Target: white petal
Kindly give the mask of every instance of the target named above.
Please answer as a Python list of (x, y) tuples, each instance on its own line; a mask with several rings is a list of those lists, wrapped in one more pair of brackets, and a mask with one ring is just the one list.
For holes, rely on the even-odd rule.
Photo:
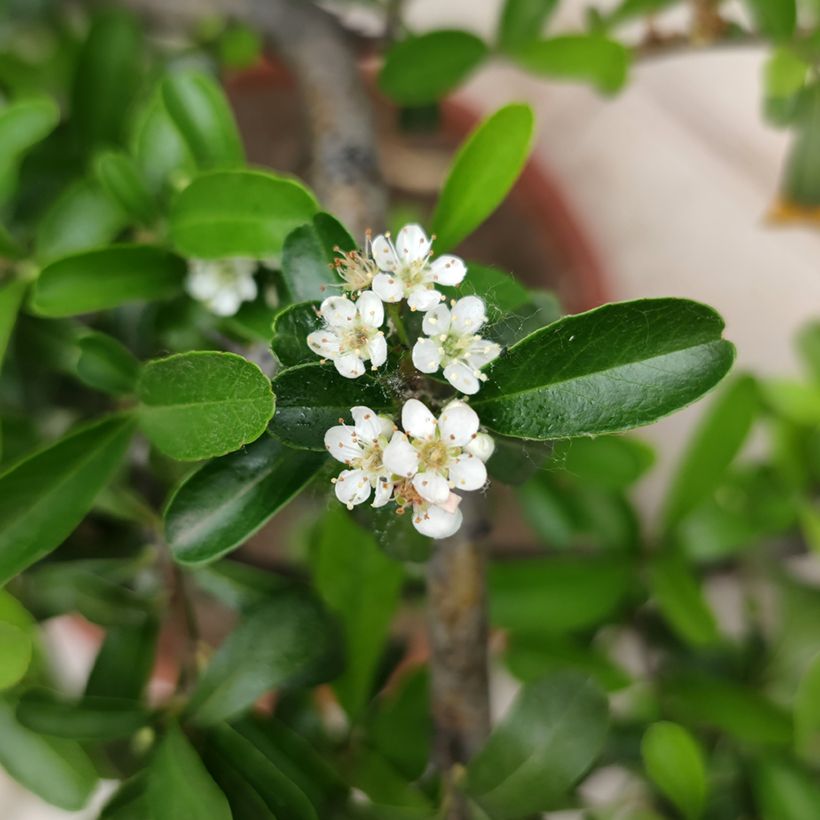
[(384, 437), (389, 439), (396, 430), (396, 426), (392, 419), (386, 416), (382, 415), (378, 417), (378, 422), (380, 426), (380, 436)]
[(485, 462), (491, 457), (495, 449), (495, 443), (492, 437), (486, 433), (478, 433), (473, 439), (464, 446), (464, 450)]
[(233, 316), (238, 310), (242, 301), (240, 294), (233, 288), (228, 287), (222, 289), (207, 301), (207, 305), (213, 314), (219, 316)]
[(409, 294), (407, 300), (408, 305), (411, 309), (421, 311), (428, 311), (435, 307), (443, 299), (443, 295), (437, 291), (424, 285), (420, 285), (413, 289)]
[(333, 331), (329, 330), (318, 330), (310, 333), (307, 337), (307, 343), (311, 350), (318, 355), (327, 358), (334, 358), (339, 355), (339, 339)]
[(464, 394), (471, 395), (477, 393), (481, 384), (471, 368), (461, 362), (456, 362), (446, 366), (443, 371), (443, 375), (452, 386)]
[(249, 301), (254, 300), (258, 292), (256, 282), (252, 276), (244, 276), (238, 280), (237, 289), (243, 301)]
[(390, 499), (392, 495), (394, 487), (394, 484), (385, 478), (380, 478), (376, 485), (374, 499), (372, 503), (372, 507), (380, 507), (385, 505)]
[(441, 363), (442, 351), (440, 343), (430, 338), (422, 338), (417, 341), (412, 350), (412, 360), (417, 370), (424, 373), (435, 373), (439, 368)]
[(476, 333), (486, 320), (485, 306), (483, 300), (478, 297), (471, 295), (458, 300), (452, 309), (452, 328), (461, 335)]
[(461, 401), (453, 401), (444, 408), (440, 416), (438, 424), (442, 440), (449, 446), (457, 446), (462, 447), (468, 443), (478, 431), (479, 423), (478, 414), (468, 405)]
[(396, 250), (401, 261), (406, 264), (423, 259), (429, 252), (431, 244), (423, 229), (418, 224), (411, 224), (403, 227), (398, 234), (396, 244)]
[(391, 473), (405, 477), (412, 477), (418, 470), (418, 453), (403, 433), (395, 432), (383, 452), (383, 464)]
[(389, 239), (383, 235), (379, 235), (373, 241), (371, 247), (371, 252), (374, 259), (380, 270), (387, 271), (396, 271), (399, 266), (399, 260)]
[(477, 338), (471, 345), (465, 357), (469, 365), (475, 369), (479, 369), (497, 358), (501, 352), (501, 346), (494, 342), (485, 339)]
[(341, 472), (336, 481), (335, 486), (335, 493), (338, 499), (343, 503), (349, 506), (356, 505), (365, 502), (369, 497), (372, 489), (369, 481), (365, 473), (360, 470), (346, 470)]
[(436, 539), (448, 538), (457, 532), (462, 523), (463, 517), (461, 510), (457, 509), (453, 512), (449, 512), (435, 505), (427, 505), (426, 508), (414, 505), (413, 526), (423, 535)]
[(414, 438), (423, 439), (431, 439), (435, 434), (437, 424), (435, 418), (431, 412), (423, 403), (416, 399), (408, 399), (402, 409), (402, 426), (405, 432)]
[(430, 266), (433, 281), (438, 284), (452, 286), (457, 285), (462, 282), (467, 272), (465, 264), (459, 257), (448, 255), (444, 255), (434, 260)]
[(220, 287), (220, 282), (219, 278), (213, 270), (205, 266), (207, 264), (198, 260), (193, 260), (190, 264), (190, 271), (186, 280), (186, 290), (193, 298), (203, 301), (211, 298), (217, 293)]
[(376, 295), (384, 302), (393, 303), (401, 301), (404, 295), (404, 291), (403, 286), (396, 276), (388, 273), (379, 273), (374, 278), (372, 284), (372, 288)]
[(465, 452), (450, 463), (449, 472), (449, 479), (455, 489), (468, 491), (480, 489), (487, 481), (487, 471), (484, 463), (480, 458)]
[(347, 378), (357, 378), (365, 373), (365, 367), (363, 361), (360, 357), (352, 353), (348, 353), (334, 359), (334, 364), (338, 372), (343, 376)]
[(450, 312), (448, 307), (444, 304), (439, 304), (431, 310), (426, 312), (422, 324), (422, 330), (426, 335), (431, 336), (442, 334), (446, 334), (450, 326)]
[(257, 263), (256, 259), (243, 257), (235, 257), (225, 261), (230, 262), (230, 267), (234, 273), (238, 278), (251, 278), (255, 272), (257, 267)]
[(355, 431), (358, 437), (363, 440), (369, 442), (375, 441), (381, 433), (382, 429), (381, 419), (374, 411), (365, 406), (356, 406), (351, 409), (351, 414), (354, 420)]
[(387, 345), (386, 340), (383, 334), (379, 333), (372, 338), (368, 343), (367, 348), (369, 358), (373, 367), (380, 367), (387, 360)]
[(434, 504), (442, 504), (446, 502), (450, 494), (450, 490), (448, 482), (444, 477), (437, 473), (433, 472), (425, 472), (416, 474), (413, 478), (412, 484), (421, 497), (427, 501)]
[(329, 428), (326, 432), (324, 438), (324, 443), (327, 450), (334, 458), (343, 463), (349, 463), (362, 456), (362, 450), (357, 440), (357, 432), (354, 428), (349, 426), (340, 425)]
[(356, 307), (354, 303), (345, 297), (335, 296), (326, 298), (321, 304), (320, 309), (321, 315), (330, 326), (335, 327), (345, 327), (350, 325), (356, 317)]
[(380, 328), (384, 321), (384, 309), (382, 301), (373, 291), (369, 290), (361, 293), (356, 302), (356, 306), (359, 313), (364, 324), (374, 328)]

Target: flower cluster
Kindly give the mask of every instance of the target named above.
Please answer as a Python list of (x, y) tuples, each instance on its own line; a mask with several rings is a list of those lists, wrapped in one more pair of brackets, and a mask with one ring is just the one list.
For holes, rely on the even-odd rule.
[(232, 257), (220, 259), (190, 259), (185, 286), (190, 296), (201, 302), (214, 314), (220, 316), (231, 316), (237, 313), (242, 303), (257, 298), (257, 286), (254, 276), (257, 266), (257, 260), (243, 257)]
[(356, 378), (365, 372), (364, 362), (368, 360), (373, 370), (385, 363), (387, 349), (382, 328), (385, 318), (383, 303), (394, 304), (406, 300), (411, 310), (424, 312), (422, 327), (426, 338), (420, 338), (413, 347), (412, 358), (415, 368), (424, 373), (433, 373), (442, 368), (445, 380), (464, 394), (476, 394), (484, 377), (480, 370), (500, 355), (501, 347), (477, 334), (486, 321), (484, 302), (476, 296), (467, 296), (452, 303), (452, 310), (443, 304), (444, 296), (436, 287), (461, 284), (467, 272), (464, 261), (450, 254), (432, 259), (432, 241), (418, 225), (407, 225), (400, 230), (394, 244), (388, 234), (366, 239), (364, 252), (353, 251), (340, 255), (334, 266), (342, 279), (346, 297), (331, 297), (323, 301), (319, 310), (324, 327), (308, 336), (308, 346), (318, 355), (333, 362), (339, 373), (348, 378)]
[(392, 420), (362, 406), (354, 407), (351, 412), (355, 424), (334, 426), (325, 433), (325, 445), (329, 453), (347, 467), (335, 480), (336, 497), (350, 509), (374, 496), (373, 507), (381, 507), (393, 499), (400, 513), (412, 506), (412, 523), (420, 533), (433, 538), (445, 538), (454, 534), (461, 525), (460, 497), (452, 490), (473, 491), (482, 488), (487, 480), (486, 461), (493, 452), (494, 444), (490, 435), (479, 431), (479, 419), (474, 410), (460, 400), (449, 402), (437, 419), (425, 405), (416, 399), (409, 399), (403, 406), (401, 417), (403, 431), (398, 430)]

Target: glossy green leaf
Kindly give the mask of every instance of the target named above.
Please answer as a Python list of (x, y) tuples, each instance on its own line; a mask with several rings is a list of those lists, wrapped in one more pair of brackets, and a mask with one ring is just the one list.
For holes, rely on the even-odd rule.
[(130, 736), (149, 722), (149, 715), (145, 707), (133, 701), (120, 698), (87, 697), (77, 701), (69, 702), (46, 690), (32, 689), (24, 693), (18, 702), (16, 714), (18, 722), (33, 731), (50, 736), (67, 738), (82, 741), (102, 741)]
[(459, 149), (443, 187), (432, 220), (431, 230), (437, 237), (435, 248), (439, 253), (449, 250), (460, 242), (477, 227), (501, 204), (521, 172), (528, 156), (533, 135), (534, 117), (531, 107), (520, 104), (504, 106), (483, 122), (467, 139)]
[(214, 560), (243, 543), (304, 488), (325, 462), (325, 457), (317, 453), (291, 449), (269, 436), (262, 436), (259, 440), (241, 450), (210, 462), (187, 478), (174, 493), (165, 512), (166, 540), (176, 560), (185, 564), (199, 564)]
[(287, 236), (296, 228), (309, 221), (318, 208), (314, 197), (299, 183), (263, 171), (244, 170), (240, 171), (218, 171), (200, 175), (176, 197), (171, 207), (170, 220), (171, 239), (183, 255), (202, 258), (217, 258), (230, 256), (271, 257), (281, 253)]
[(81, 746), (74, 741), (40, 735), (22, 726), (17, 720), (15, 714), (16, 703), (12, 700), (0, 699), (0, 765), (13, 779), (45, 801), (67, 811), (78, 811), (85, 806), (97, 783), (97, 774), (91, 761)]
[(136, 700), (140, 698), (153, 670), (159, 629), (158, 621), (149, 615), (141, 623), (117, 625), (108, 629), (86, 683), (85, 696), (91, 698), (121, 698)]
[(312, 564), (315, 587), (332, 611), (336, 613), (342, 625), (346, 654), (345, 670), (333, 685), (342, 706), (350, 717), (356, 720), (372, 694), (373, 679), (384, 649), (392, 617), (398, 603), (403, 577), (402, 565), (383, 554), (373, 536), (355, 523), (342, 505), (335, 505), (325, 516), (317, 533)]
[(761, 32), (775, 40), (789, 39), (794, 33), (797, 20), (797, 5), (796, 0), (746, 0), (746, 4), (756, 23)]
[(349, 784), (367, 797), (372, 810), (371, 820), (382, 820), (388, 818), (399, 820), (427, 820), (436, 816), (436, 812), (430, 800), (416, 784), (411, 783), (394, 768), (387, 759), (362, 744), (355, 752), (348, 764), (346, 773)]
[(324, 450), (324, 433), (332, 426), (339, 424), (339, 418), (350, 419), (350, 408), (362, 404), (379, 413), (392, 413), (395, 401), (385, 385), (366, 376), (353, 380), (340, 376), (332, 366), (317, 363), (301, 365), (284, 370), (273, 379), (273, 387), (277, 397), (276, 411), (270, 426), (271, 432), (285, 443), (295, 447), (319, 450)]
[(117, 143), (122, 136), (124, 124), (141, 72), (143, 42), (141, 26), (133, 15), (120, 9), (105, 9), (96, 14), (80, 54), (74, 79), (72, 106), (72, 120), (81, 146), (86, 149), (98, 144)]
[(506, 0), (503, 6), (499, 23), (498, 38), (498, 47), (504, 51), (514, 51), (524, 45), (540, 38), (543, 29), (556, 7), (558, 0)]
[(400, 105), (417, 106), (435, 102), (462, 82), (487, 56), (488, 50), (483, 41), (474, 35), (462, 30), (438, 30), (415, 36), (411, 36), (394, 45), (387, 53), (379, 77), (379, 87)]
[(274, 318), (272, 328), (273, 335), (271, 344), (273, 352), (283, 366), (288, 367), (300, 364), (318, 363), (318, 355), (307, 346), (306, 339), (308, 334), (321, 328), (323, 323), (317, 312), (319, 306), (319, 302), (300, 302), (280, 310)]
[(173, 725), (166, 734), (153, 756), (149, 767), (147, 788), (152, 820), (180, 820), (184, 818), (192, 820), (232, 820), (232, 814), (226, 798), (211, 776), (197, 753), (179, 729)]
[(162, 84), (162, 94), (165, 105), (174, 122), (186, 141), (199, 166), (205, 168), (238, 166), (244, 162), (244, 152), (236, 123), (225, 95), (213, 78), (199, 71), (185, 71), (171, 74)]
[(79, 356), (76, 367), (78, 377), (89, 386), (114, 395), (130, 393), (134, 391), (140, 367), (139, 362), (123, 344), (113, 337), (99, 331), (92, 331), (78, 340)]
[(18, 683), (25, 676), (31, 661), (33, 648), (31, 636), (28, 631), (19, 627), (0, 618), (0, 690), (8, 689)]
[(602, 749), (608, 726), (608, 709), (605, 697), (591, 681), (575, 673), (563, 672), (524, 686), (507, 714), (493, 730), (485, 745), (468, 764), (464, 788), (490, 816), (499, 820), (522, 818), (553, 807), (592, 764)]
[(759, 762), (754, 768), (750, 778), (758, 813), (759, 820), (805, 820), (815, 815), (820, 801), (820, 791), (815, 774), (806, 772), (786, 760), (773, 758)]
[(173, 295), (181, 289), (187, 266), (183, 259), (163, 249), (147, 245), (115, 245), (62, 258), (46, 266), (34, 286), (31, 306), (42, 315), (52, 317), (70, 316), (108, 309), (135, 301), (163, 299)]
[(685, 728), (670, 722), (659, 722), (651, 725), (643, 736), (641, 751), (645, 768), (650, 778), (658, 788), (678, 809), (689, 820), (696, 820), (702, 815), (707, 792), (707, 782), (703, 754), (697, 742)]
[(191, 698), (190, 709), (197, 723), (211, 725), (234, 716), (250, 707), (256, 699), (266, 692), (279, 687), (314, 685), (338, 674), (338, 636), (334, 624), (322, 606), (312, 597), (297, 589), (285, 589), (270, 596), (268, 600), (249, 611), (219, 649), (202, 675)]
[(81, 180), (66, 189), (53, 203), (43, 216), (38, 225), (35, 237), (36, 254), (39, 260), (46, 262), (109, 243), (122, 231), (127, 222), (126, 215), (117, 202), (110, 197), (95, 180)]
[(3, 282), (0, 286), (0, 366), (1, 366), (15, 325), (19, 309), (29, 283), (19, 279), (11, 279)]
[[(318, 232), (311, 223), (301, 226), (288, 235), (285, 241), (282, 259), (282, 276), (291, 300), (298, 302), (324, 299), (327, 296), (339, 294), (338, 286), (341, 281), (331, 267), (332, 256), (328, 255)], [(333, 285), (337, 289), (329, 289), (328, 285)]]
[(167, 455), (178, 460), (191, 461), (220, 456), (238, 449), (244, 444), (252, 442), (262, 434), (273, 412), (274, 399), (269, 382), (258, 366), (242, 357), (232, 353), (195, 351), (152, 361), (143, 366), (137, 387), (140, 404), (138, 413), (141, 428), (156, 447)]
[(678, 469), (671, 482), (664, 506), (664, 520), (667, 527), (672, 526), (709, 496), (721, 482), (728, 468), (745, 442), (760, 409), (759, 395), (756, 381), (748, 376), (742, 376), (733, 381), (720, 392), (701, 419), (694, 435), (690, 438)]
[(142, 224), (150, 224), (157, 216), (154, 202), (141, 177), (140, 172), (133, 159), (124, 152), (111, 150), (104, 153), (97, 157), (94, 166), (96, 178), (109, 198), (118, 205), (123, 212)]
[(565, 317), (521, 340), (487, 368), (488, 380), (471, 403), (485, 425), (499, 433), (524, 438), (545, 440), (620, 431), (647, 424), (692, 402), (716, 384), (728, 370), (734, 358), (734, 346), (720, 338), (724, 322), (710, 307), (680, 299), (654, 299), (610, 304), (582, 314)]
[(595, 438), (582, 438), (559, 442), (554, 449), (553, 459), (555, 466), (559, 466), (581, 482), (590, 484), (609, 490), (625, 489), (638, 480), (654, 463), (654, 452), (650, 446), (634, 438), (623, 436), (602, 436)]
[(132, 436), (134, 424), (132, 418), (116, 416), (79, 429), (12, 466), (0, 475), (0, 585), (59, 546), (89, 511), (98, 492), (106, 485), (121, 462)]
[(147, 792), (147, 770), (142, 770), (132, 778), (122, 783), (102, 809), (97, 820), (148, 820), (151, 816)]
[(530, 559), (496, 563), (490, 567), (488, 579), (489, 583), (490, 620), (495, 625), (523, 632), (561, 633), (587, 628), (603, 621), (618, 609), (627, 595), (633, 580), (631, 564), (624, 559), (615, 557), (593, 558), (560, 557)]
[(816, 765), (820, 760), (820, 655), (816, 655), (812, 660), (801, 678), (794, 702), (795, 747), (799, 756), (807, 763)]
[(315, 229), (324, 248), (326, 256), (332, 261), (338, 254), (355, 250), (357, 246), (357, 242), (350, 234), (346, 227), (330, 214), (325, 212), (315, 214), (312, 221)]
[(586, 35), (566, 35), (530, 43), (517, 49), (513, 56), (520, 65), (531, 72), (558, 79), (581, 81), (592, 85), (603, 94), (612, 94), (620, 90), (626, 81), (630, 63), (630, 51), (621, 43), (596, 34)]

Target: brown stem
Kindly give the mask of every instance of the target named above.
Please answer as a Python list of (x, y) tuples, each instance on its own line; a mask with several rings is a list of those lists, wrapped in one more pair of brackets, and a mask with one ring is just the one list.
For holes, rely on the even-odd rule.
[(469, 808), (458, 787), (459, 771), (482, 746), (490, 728), (487, 646), (488, 635), (485, 574), (486, 554), (480, 540), (483, 528), (482, 499), (465, 498), (462, 504), (465, 520), (462, 530), (454, 537), (438, 543), (427, 567), (428, 617), (430, 648), (432, 714), (435, 731), (435, 761), (443, 778), (445, 820), (470, 820)]

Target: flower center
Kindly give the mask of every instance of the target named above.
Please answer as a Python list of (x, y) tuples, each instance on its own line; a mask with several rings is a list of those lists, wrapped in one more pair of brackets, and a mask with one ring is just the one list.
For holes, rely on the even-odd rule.
[(447, 362), (460, 359), (465, 356), (473, 342), (475, 337), (472, 335), (459, 335), (450, 333), (442, 343), (443, 357)]
[(398, 274), (401, 280), (407, 289), (411, 289), (420, 285), (427, 284), (429, 279), (428, 270), (429, 253), (426, 257), (403, 265)]
[(374, 277), (378, 271), (378, 267), (374, 261), (357, 251), (351, 251), (336, 258), (333, 262), (333, 266), (341, 277), (347, 284), (350, 290), (356, 291), (369, 287)]
[(435, 439), (436, 440), (425, 441), (418, 449), (420, 463), (430, 470), (436, 471), (442, 469), (449, 463), (450, 457), (447, 447), (441, 440)]
[(409, 505), (424, 505), (427, 503), (419, 494), (413, 485), (411, 480), (406, 479), (395, 486), (394, 497), (399, 508), (398, 512), (403, 512), (405, 507)]
[(340, 349), (344, 352), (357, 352), (362, 350), (366, 347), (370, 340), (371, 333), (364, 325), (358, 324), (343, 333), (340, 340)]
[(370, 473), (379, 472), (383, 469), (382, 456), (382, 447), (380, 441), (375, 441), (370, 443), (360, 442), (363, 451), (363, 455), (359, 460), (358, 468)]

